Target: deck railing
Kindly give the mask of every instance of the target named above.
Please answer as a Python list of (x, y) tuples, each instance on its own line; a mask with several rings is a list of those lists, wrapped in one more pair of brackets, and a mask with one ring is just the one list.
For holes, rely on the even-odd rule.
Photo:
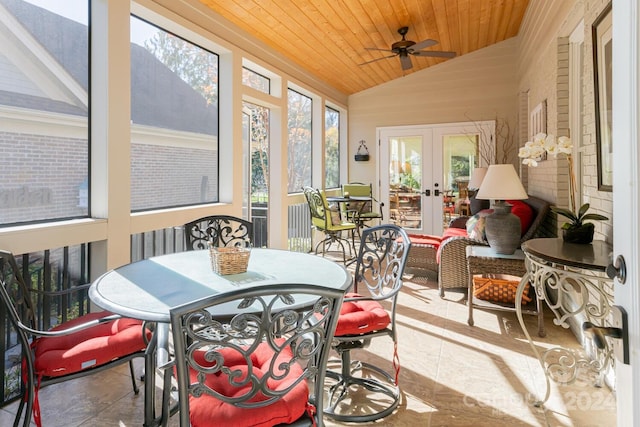
[[(36, 308), (36, 321), (39, 329), (49, 329), (57, 324), (91, 311), (87, 292), (80, 292), (62, 297), (54, 293), (89, 282), (89, 243), (76, 245), (18, 256), (17, 261), (29, 286), (36, 291), (32, 297)], [(14, 328), (10, 325), (5, 308), (0, 305), (0, 329), (3, 333), (0, 343), (0, 350), (4, 356), (0, 361), (0, 369), (4, 374), (4, 380), (2, 385), (0, 406), (14, 399), (18, 394), (20, 383), (21, 348), (18, 344)], [(131, 235), (131, 262), (155, 256), (185, 251), (184, 233), (181, 225), (164, 229)], [(288, 206), (288, 226), (289, 250), (304, 252), (309, 252), (311, 247), (311, 222), (308, 207), (306, 203)], [(252, 221), (254, 225), (254, 247), (267, 247), (267, 206), (258, 204), (252, 208)], [(5, 280), (10, 280), (5, 274), (5, 269), (0, 266), (0, 272)]]

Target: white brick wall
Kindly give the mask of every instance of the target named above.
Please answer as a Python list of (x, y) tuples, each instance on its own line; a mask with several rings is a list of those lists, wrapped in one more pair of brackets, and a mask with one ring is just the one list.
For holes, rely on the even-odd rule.
[[(539, 45), (537, 50), (526, 50), (519, 62), (526, 65), (521, 76), (519, 87), (520, 92), (529, 92), (529, 111), (545, 99), (547, 103), (547, 133), (558, 136), (569, 135), (569, 52), (568, 37), (574, 29), (579, 17), (584, 16), (583, 104), (583, 129), (571, 131), (582, 133), (582, 163), (580, 171), (582, 183), (582, 199), (579, 203), (590, 203), (592, 211), (608, 216), (611, 220), (596, 222), (596, 239), (612, 240), (612, 220), (613, 214), (612, 193), (598, 190), (595, 126), (593, 67), (591, 28), (593, 22), (607, 5), (609, 0), (586, 0), (574, 2), (573, 8), (558, 27), (555, 35), (547, 45)], [(566, 207), (569, 205), (569, 182), (568, 165), (565, 159), (556, 159), (550, 158), (535, 168), (529, 168), (524, 176), (527, 180), (529, 193), (549, 201), (553, 204)], [(524, 34), (523, 47), (536, 43), (536, 37), (542, 39), (541, 33)], [(542, 16), (547, 12), (542, 6), (534, 12)], [(522, 139), (519, 145), (523, 145), (527, 139)]]

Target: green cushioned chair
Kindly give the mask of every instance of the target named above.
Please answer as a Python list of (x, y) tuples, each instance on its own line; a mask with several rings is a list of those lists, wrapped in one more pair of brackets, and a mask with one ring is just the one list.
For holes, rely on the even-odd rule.
[[(356, 223), (345, 220), (339, 215), (335, 216), (331, 215), (331, 210), (323, 191), (310, 187), (304, 187), (304, 194), (309, 206), (311, 217), (312, 225), (317, 229), (325, 234), (325, 238), (315, 245), (315, 253), (318, 254), (321, 246), (323, 256), (332, 250), (331, 247), (334, 243), (342, 254), (345, 265), (347, 260), (353, 257), (355, 252), (355, 232), (357, 228)], [(343, 236), (343, 232), (351, 233), (351, 241)], [(349, 258), (347, 258), (347, 247), (349, 254)]]

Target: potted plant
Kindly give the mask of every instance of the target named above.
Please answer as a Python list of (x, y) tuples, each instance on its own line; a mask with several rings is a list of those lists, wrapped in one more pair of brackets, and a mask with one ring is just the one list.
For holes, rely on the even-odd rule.
[(609, 220), (606, 216), (594, 213), (587, 213), (590, 207), (589, 203), (585, 203), (576, 211), (575, 192), (576, 185), (572, 159), (573, 146), (569, 137), (560, 137), (557, 141), (553, 135), (547, 135), (541, 132), (535, 136), (533, 141), (527, 142), (524, 147), (520, 148), (518, 156), (523, 159), (522, 163), (532, 167), (536, 167), (538, 160), (548, 153), (556, 157), (560, 154), (564, 154), (567, 161), (569, 169), (570, 189), (569, 193), (570, 197), (570, 209), (555, 207), (551, 207), (552, 212), (565, 217), (571, 221), (562, 224), (563, 236), (564, 241), (571, 243), (576, 243), (587, 244), (593, 242), (594, 228), (594, 224), (590, 222), (584, 222), (590, 220)]
[(587, 244), (592, 242), (595, 228), (593, 222), (583, 222), (589, 220), (608, 220), (608, 217), (594, 213), (587, 213), (590, 206), (587, 202), (579, 208), (577, 214), (567, 209), (556, 207), (551, 207), (552, 212), (565, 217), (570, 220), (570, 222), (566, 222), (562, 225), (563, 237), (564, 241), (571, 243)]

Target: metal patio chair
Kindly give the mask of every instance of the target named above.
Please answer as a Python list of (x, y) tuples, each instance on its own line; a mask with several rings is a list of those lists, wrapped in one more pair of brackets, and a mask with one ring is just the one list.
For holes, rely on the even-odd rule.
[[(31, 295), (34, 290), (29, 288), (23, 277), (28, 271), (28, 266), (24, 266), (21, 271), (12, 253), (0, 250), (0, 298), (21, 347), (22, 363), (22, 394), (13, 425), (18, 427), (24, 411), (22, 426), (26, 427), (30, 425), (32, 414), (36, 425), (42, 426), (39, 409), (38, 390), (45, 386), (93, 374), (124, 363), (129, 363), (133, 389), (137, 395), (139, 389), (135, 379), (132, 360), (138, 357), (145, 357), (145, 352), (151, 333), (144, 326), (142, 321), (126, 318), (107, 312), (90, 313), (57, 325), (48, 331), (38, 330), (35, 317), (35, 309)], [(86, 291), (88, 284), (52, 294), (68, 297), (68, 293)]]
[(227, 247), (231, 246), (250, 247), (253, 245), (253, 225), (250, 221), (232, 216), (224, 215), (212, 215), (194, 220), (184, 225), (186, 248), (188, 250), (208, 249), (209, 241), (216, 247)]
[[(326, 415), (336, 420), (346, 422), (368, 422), (382, 418), (392, 413), (398, 406), (400, 399), (400, 392), (397, 380), (399, 373), (399, 357), (397, 351), (396, 312), (397, 299), (402, 286), (402, 278), (411, 244), (409, 237), (403, 229), (395, 225), (388, 224), (363, 229), (354, 275), (354, 287), (352, 292), (346, 294), (342, 307), (335, 333), (333, 347), (340, 356), (339, 369), (331, 369), (327, 371), (328, 405), (325, 409)], [(368, 347), (372, 340), (385, 336), (390, 337), (394, 344), (393, 365), (395, 372), (393, 376), (378, 366), (352, 359), (352, 351)], [(369, 392), (376, 404), (369, 405), (359, 400), (354, 403), (353, 397), (361, 398)], [(331, 368), (337, 362), (330, 361)]]
[(240, 288), (230, 293), (208, 297), (171, 309), (171, 325), (176, 359), (164, 367), (168, 370), (175, 369), (177, 381), (180, 419), (180, 426), (239, 425), (323, 425), (323, 387), (327, 361), (344, 291), (315, 285), (285, 284), (268, 285)]

